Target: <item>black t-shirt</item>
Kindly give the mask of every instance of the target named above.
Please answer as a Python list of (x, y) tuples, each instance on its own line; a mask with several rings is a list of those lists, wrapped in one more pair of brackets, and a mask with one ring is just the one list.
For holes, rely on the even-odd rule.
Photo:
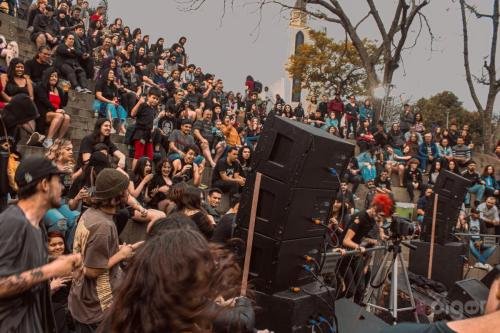
[[(20, 273), (40, 267), (48, 263), (47, 235), (42, 223), (39, 228), (34, 227), (27, 219), (23, 211), (16, 205), (10, 205), (0, 216), (0, 276), (5, 277)], [(34, 286), (21, 294), (0, 299), (0, 332), (54, 332), (54, 320), (51, 307), (49, 285), (47, 281)]]
[[(82, 157), (83, 153), (88, 153), (92, 154), (95, 150), (94, 151), (94, 146), (95, 146), (93, 134), (91, 134), (84, 137), (81, 142), (79, 152), (77, 163), (77, 168), (81, 166), (83, 164)], [(108, 142), (100, 142), (104, 144), (108, 147), (108, 153), (109, 155), (113, 155), (115, 151), (119, 150), (118, 149), (115, 144), (110, 141)]]
[(138, 128), (146, 130), (151, 130), (153, 127), (153, 122), (155, 117), (156, 111), (155, 109), (150, 106), (146, 103), (144, 103), (140, 105), (136, 114), (136, 128)]
[(384, 181), (382, 180), (380, 176), (377, 176), (374, 182), (376, 187), (380, 188), (385, 189), (391, 190), (391, 182), (389, 178), (388, 178)]
[(185, 97), (186, 100), (192, 105), (199, 107), (201, 103), (203, 100), (203, 98), (201, 94), (196, 92), (191, 92), (193, 93), (188, 93)]
[(42, 76), (44, 71), (50, 67), (52, 67), (48, 64), (42, 64), (38, 62), (34, 59), (29, 59), (25, 64), (25, 74), (30, 76), (31, 80), (36, 83), (40, 83), (42, 80)]
[(226, 213), (220, 220), (217, 224), (214, 231), (211, 241), (214, 242), (224, 244), (230, 239), (231, 239), (233, 234), (233, 230), (235, 226), (236, 213)]
[(328, 103), (326, 102), (320, 102), (318, 106), (318, 110), (320, 111), (322, 118), (325, 118), (327, 116), (328, 112)]
[(158, 121), (158, 128), (162, 130), (163, 131), (165, 136), (169, 137), (171, 133), (172, 133), (174, 129), (178, 129), (179, 125), (179, 119), (174, 117), (165, 116), (165, 117), (160, 118)]
[(142, 79), (139, 75), (131, 73), (129, 74), (123, 74), (122, 77), (122, 85), (126, 88), (135, 92), (137, 89), (142, 83)]
[(175, 100), (173, 98), (169, 98), (171, 99), (168, 99), (165, 105), (166, 110), (168, 110), (177, 117), (179, 117), (182, 110), (183, 111), (184, 109), (184, 104), (182, 100), (181, 102), (176, 104)]
[(374, 227), (375, 225), (375, 220), (368, 215), (365, 210), (358, 213), (352, 216), (349, 225), (345, 229), (342, 235), (342, 242), (345, 237), (347, 230), (352, 230), (355, 234), (351, 241), (361, 245), (363, 238), (367, 236)]
[(96, 84), (95, 90), (96, 92), (100, 91), (103, 97), (107, 99), (112, 100), (116, 97), (118, 96), (118, 92), (117, 88), (115, 84), (108, 85), (106, 80), (99, 80)]
[(223, 158), (225, 159), (220, 159), (213, 170), (212, 179), (212, 183), (217, 182), (215, 181), (221, 180), (220, 173), (221, 172), (225, 172), (228, 177), (231, 178), (237, 173), (241, 175), (241, 166), (238, 160), (234, 161), (231, 165), (227, 162), (227, 158)]

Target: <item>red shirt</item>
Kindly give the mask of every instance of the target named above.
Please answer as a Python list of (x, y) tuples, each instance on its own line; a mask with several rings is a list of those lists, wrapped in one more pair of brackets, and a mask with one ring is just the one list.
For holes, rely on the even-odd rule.
[(49, 94), (49, 100), (52, 105), (55, 109), (60, 109), (61, 101), (61, 100), (60, 96), (55, 94), (51, 92)]

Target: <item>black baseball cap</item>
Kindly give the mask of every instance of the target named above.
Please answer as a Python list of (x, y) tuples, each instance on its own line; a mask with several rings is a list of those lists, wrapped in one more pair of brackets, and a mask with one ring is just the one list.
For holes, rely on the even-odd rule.
[(57, 167), (55, 163), (45, 158), (37, 156), (31, 156), (23, 159), (22, 160), (16, 171), (15, 178), (17, 185), (21, 188), (30, 184), (40, 179), (53, 175), (60, 175), (65, 173)]

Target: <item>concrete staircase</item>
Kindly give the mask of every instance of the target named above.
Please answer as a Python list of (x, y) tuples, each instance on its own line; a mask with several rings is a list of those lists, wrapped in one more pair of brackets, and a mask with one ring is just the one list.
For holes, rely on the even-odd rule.
[[(94, 95), (78, 93), (74, 91), (69, 91), (69, 104), (65, 107), (65, 111), (71, 116), (71, 123), (68, 135), (71, 139), (76, 153), (80, 145), (81, 139), (93, 131), (96, 120), (93, 115), (92, 104), (94, 100)], [(26, 22), (4, 14), (0, 14), (0, 34), (4, 35), (8, 42), (13, 40), (17, 41), (19, 46), (20, 58), (27, 60), (33, 58), (37, 52), (34, 44), (30, 39), (30, 34), (26, 29)], [(24, 144), (27, 139), (26, 135), (23, 133), (18, 149), (23, 156), (34, 155), (44, 155), (46, 149), (39, 147), (27, 146)], [(124, 137), (114, 134), (112, 134), (112, 140), (122, 152), (127, 152), (127, 146), (123, 143)], [(0, 64), (6, 66), (3, 58)]]
[[(64, 109), (71, 117), (71, 123), (68, 135), (73, 143), (76, 157), (80, 145), (81, 139), (92, 132), (96, 121), (92, 108), (92, 104), (94, 99), (93, 95), (78, 93), (74, 91), (69, 91), (69, 103)], [(14, 40), (18, 42), (21, 59), (27, 60), (35, 56), (36, 50), (34, 43), (30, 39), (30, 34), (26, 29), (26, 22), (22, 20), (0, 13), (0, 34), (4, 35), (8, 42)], [(41, 147), (26, 146), (25, 143), (27, 138), (24, 133), (18, 148), (23, 156), (38, 155), (43, 156), (47, 150)], [(397, 202), (409, 202), (408, 194), (404, 188), (393, 186), (393, 191)], [(123, 143), (124, 137), (114, 134), (112, 134), (112, 140), (122, 152), (128, 154), (128, 147)], [(360, 199), (357, 204), (361, 207), (364, 203), (367, 190), (365, 186), (361, 185), (358, 190), (357, 194)], [(206, 166), (202, 179), (203, 184), (210, 186), (212, 169)], [(398, 184), (397, 176), (393, 176), (393, 184)], [(228, 205), (228, 200), (225, 200), (223, 207)], [(6, 66), (2, 58), (0, 65)], [(418, 192), (416, 196), (418, 199)]]

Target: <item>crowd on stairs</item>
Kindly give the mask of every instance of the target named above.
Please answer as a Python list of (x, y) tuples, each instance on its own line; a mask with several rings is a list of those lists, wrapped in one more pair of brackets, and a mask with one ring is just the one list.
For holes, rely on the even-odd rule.
[[(252, 156), (268, 116), (287, 117), (357, 143), (358, 151), (343, 175), (340, 189), (333, 203), (329, 226), (334, 234), (344, 230), (358, 211), (369, 208), (376, 193), (383, 193), (398, 201), (416, 202), (415, 222), (421, 223), (434, 183), (442, 169), (455, 172), (472, 181), (456, 228), (474, 233), (500, 234), (498, 206), (500, 188), (494, 165), (486, 165), (479, 175), (468, 125), (451, 122), (449, 129), (438, 126), (428, 128), (420, 113), (414, 114), (410, 105), (405, 105), (399, 122), (388, 124), (376, 120), (370, 98), (359, 104), (354, 96), (313, 96), (295, 108), (248, 75), (244, 92), (225, 91), (223, 80), (188, 61), (186, 36), (167, 47), (164, 37), (154, 42), (138, 28), (132, 30), (119, 18), (108, 22), (104, 1), (91, 11), (87, 0), (35, 1), (24, 16), (30, 40), (37, 53), (30, 59), (20, 59), (16, 41), (0, 40), (0, 53), (7, 65), (0, 77), (0, 154), (0, 245), (0, 331), (57, 332), (131, 332), (184, 331), (210, 329), (215, 332), (251, 332), (252, 304), (245, 298), (238, 298), (238, 280), (241, 274), (233, 254), (223, 246), (231, 239), (241, 191), (252, 171)], [(74, 125), (83, 115), (72, 104), (71, 95), (89, 101), (84, 119), (94, 125), (77, 138)], [(471, 249), (483, 267), (493, 250), (476, 237), (470, 240)], [(123, 241), (126, 230), (133, 223), (144, 226), (144, 235), (132, 235), (129, 245)], [(44, 157), (20, 154), (35, 145)], [(145, 314), (139, 301), (148, 302), (155, 309)], [(8, 0), (9, 14), (20, 13), (11, 4)], [(408, 195), (403, 200), (398, 188)]]

